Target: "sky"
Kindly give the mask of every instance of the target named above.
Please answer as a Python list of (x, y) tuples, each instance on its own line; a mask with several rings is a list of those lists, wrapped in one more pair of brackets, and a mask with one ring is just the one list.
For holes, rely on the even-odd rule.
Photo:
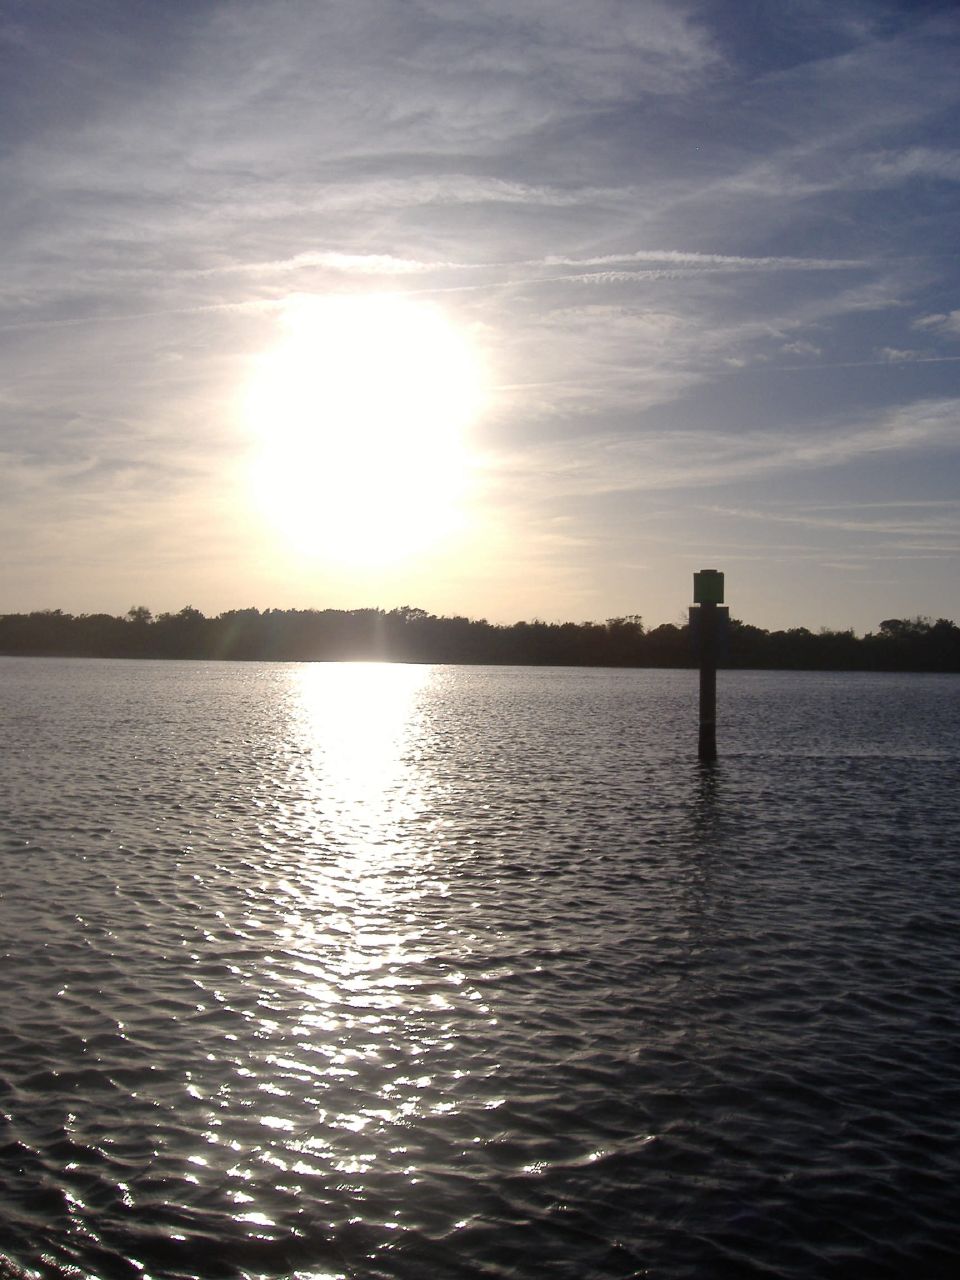
[(492, 620), (594, 620), (639, 613), (649, 626), (682, 620), (698, 568), (724, 570), (731, 614), (759, 626), (874, 630), (885, 617), (960, 617), (960, 74), (960, 11), (954, 3), (829, 0), (253, 0), (0, 0), (0, 614), (56, 607), (75, 613), (182, 609), (416, 607)]

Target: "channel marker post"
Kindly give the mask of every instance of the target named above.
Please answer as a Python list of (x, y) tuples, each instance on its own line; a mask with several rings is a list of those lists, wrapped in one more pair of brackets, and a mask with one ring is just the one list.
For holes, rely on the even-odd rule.
[(703, 762), (714, 762), (717, 757), (716, 732), (716, 676), (718, 655), (722, 633), (726, 631), (729, 610), (723, 606), (724, 592), (724, 574), (714, 569), (705, 569), (694, 573), (694, 604), (690, 611), (691, 634), (699, 657), (700, 666), (698, 759)]

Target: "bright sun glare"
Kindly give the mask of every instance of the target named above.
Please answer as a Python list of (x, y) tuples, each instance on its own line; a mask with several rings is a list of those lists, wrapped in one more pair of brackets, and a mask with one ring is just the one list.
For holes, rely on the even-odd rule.
[(465, 432), (482, 407), (484, 392), (480, 360), (463, 333), (435, 305), (388, 296), (336, 295), (291, 298), (284, 311), (284, 336), (277, 346), (257, 359), (246, 392), (246, 411), (258, 443), (252, 478), (256, 497), (269, 521), (301, 552), (353, 564), (384, 564), (441, 543), (462, 521), (469, 471)]

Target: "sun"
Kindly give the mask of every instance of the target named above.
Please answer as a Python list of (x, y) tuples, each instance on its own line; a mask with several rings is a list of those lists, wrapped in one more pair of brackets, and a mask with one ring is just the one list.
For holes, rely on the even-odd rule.
[(483, 407), (485, 392), (481, 360), (468, 338), (436, 305), (396, 296), (336, 295), (291, 298), (283, 308), (281, 341), (255, 360), (245, 394), (245, 412), (256, 441), (251, 479), (255, 498), (268, 521), (299, 551), (345, 564), (386, 564), (439, 544), (462, 523), (470, 470), (466, 432)]

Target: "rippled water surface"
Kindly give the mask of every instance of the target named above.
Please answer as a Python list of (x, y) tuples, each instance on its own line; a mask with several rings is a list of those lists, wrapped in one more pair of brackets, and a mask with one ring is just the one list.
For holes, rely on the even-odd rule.
[(960, 678), (721, 672), (719, 766), (695, 763), (695, 673), (349, 665), (259, 665), (0, 659), (3, 765), (0, 799), (0, 1275), (94, 1277), (451, 1277), (948, 1277), (960, 1255), (960, 768)]

